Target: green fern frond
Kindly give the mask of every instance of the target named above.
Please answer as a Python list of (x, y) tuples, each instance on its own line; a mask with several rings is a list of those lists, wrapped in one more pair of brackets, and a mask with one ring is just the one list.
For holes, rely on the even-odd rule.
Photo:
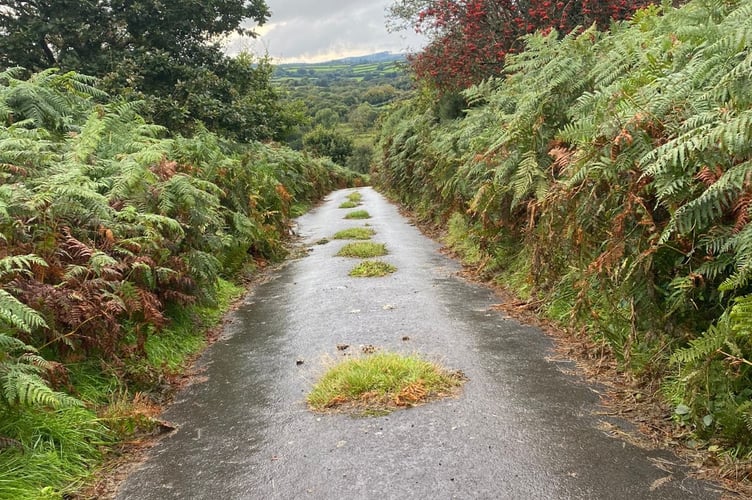
[(68, 265), (65, 270), (64, 279), (68, 281), (75, 279), (81, 279), (86, 277), (90, 273), (90, 269), (84, 265)]
[(24, 351), (35, 352), (37, 351), (30, 346), (28, 346), (23, 342), (16, 338), (0, 332), (0, 362), (3, 356), (20, 351)]
[(686, 233), (696, 228), (705, 229), (725, 214), (734, 201), (735, 197), (744, 190), (744, 184), (752, 173), (752, 161), (748, 161), (735, 166), (723, 174), (720, 178), (697, 197), (679, 208), (675, 213), (672, 222), (680, 233)]
[(37, 328), (44, 328), (47, 326), (41, 315), (26, 305), (22, 303), (7, 291), (0, 289), (0, 323), (25, 332), (29, 332)]
[(44, 267), (48, 267), (47, 261), (33, 254), (28, 254), (26, 255), (8, 256), (0, 259), (0, 279), (3, 279), (10, 275), (17, 274), (15, 273), (26, 274), (30, 270), (32, 266)]
[(92, 255), (89, 260), (89, 264), (97, 276), (102, 276), (103, 272), (106, 268), (110, 268), (115, 266), (119, 263), (115, 258), (101, 251), (95, 251)]
[(0, 405), (29, 407), (42, 406), (56, 409), (74, 406), (83, 406), (79, 400), (63, 393), (53, 391), (40, 376), (50, 369), (50, 363), (37, 354), (34, 348), (9, 335), (0, 332)]
[(733, 267), (733, 258), (727, 254), (722, 254), (714, 259), (704, 262), (698, 267), (696, 272), (710, 280), (715, 280), (720, 277), (728, 275), (729, 270)]
[(730, 312), (730, 323), (732, 330), (741, 336), (748, 337), (752, 334), (752, 295), (747, 295), (745, 296), (736, 298)]
[(701, 336), (691, 341), (688, 347), (675, 351), (670, 358), (671, 364), (692, 364), (718, 355), (718, 352), (726, 342), (731, 333), (728, 318), (712, 326)]
[(743, 421), (745, 422), (746, 428), (748, 432), (752, 433), (752, 401), (746, 401), (739, 406), (738, 411), (741, 413)]
[(141, 213), (138, 218), (139, 223), (147, 227), (156, 229), (160, 232), (163, 232), (166, 236), (177, 239), (184, 237), (185, 233), (181, 224), (175, 219), (157, 214), (149, 213)]
[(539, 165), (536, 153), (532, 151), (525, 154), (520, 164), (511, 181), (511, 186), (513, 195), (512, 206), (516, 206), (522, 200), (533, 193), (539, 201), (544, 197), (547, 190), (548, 180), (544, 172)]
[(0, 365), (0, 380), (3, 390), (2, 396), (8, 406), (19, 405), (25, 407), (45, 406), (56, 409), (84, 405), (81, 401), (66, 394), (54, 391), (37, 375), (21, 368), (22, 364), (15, 364), (6, 370)]
[(156, 279), (152, 267), (142, 262), (134, 262), (131, 267), (132, 272), (137, 272), (137, 275), (141, 277), (146, 283), (150, 290), (156, 288)]
[(205, 252), (199, 251), (193, 251), (186, 254), (184, 258), (191, 275), (199, 283), (214, 286), (220, 270), (221, 264), (215, 256)]

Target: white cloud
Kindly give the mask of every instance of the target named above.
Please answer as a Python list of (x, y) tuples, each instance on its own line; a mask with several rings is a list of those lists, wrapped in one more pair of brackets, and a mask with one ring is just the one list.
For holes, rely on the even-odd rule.
[(308, 62), (322, 61), (342, 57), (362, 55), (383, 51), (402, 52), (419, 50), (424, 42), (422, 38), (412, 33), (389, 33), (385, 26), (385, 12), (392, 0), (369, 1), (365, 0), (352, 0), (345, 3), (341, 0), (296, 1), (292, 0), (266, 0), (272, 13), (269, 23), (255, 30), (261, 35), (256, 40), (231, 35), (227, 42), (227, 52), (231, 54), (244, 50), (260, 55), (267, 53), (277, 62), (303, 61)]

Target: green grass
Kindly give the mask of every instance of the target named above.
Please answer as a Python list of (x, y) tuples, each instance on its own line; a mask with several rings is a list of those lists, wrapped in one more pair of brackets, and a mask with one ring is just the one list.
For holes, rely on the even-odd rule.
[[(510, 245), (506, 245), (510, 250), (495, 252), (494, 263), (500, 270), (495, 281), (514, 292), (516, 296), (524, 300), (531, 300), (534, 287), (529, 278), (532, 274), (531, 267), (532, 258), (529, 248), (516, 246), (512, 250)], [(564, 323), (568, 322), (574, 301), (565, 298), (566, 311), (560, 310), (560, 314), (552, 313)], [(555, 295), (562, 296), (579, 288), (573, 284), (571, 288), (558, 286)]]
[(290, 217), (294, 218), (299, 217), (303, 215), (310, 210), (311, 204), (307, 202), (296, 202), (291, 205), (290, 211)]
[(373, 229), (364, 227), (359, 227), (355, 228), (351, 228), (337, 232), (333, 237), (335, 239), (346, 239), (363, 240), (367, 240), (374, 236), (375, 232)]
[(358, 203), (362, 201), (362, 196), (360, 192), (355, 191), (355, 192), (350, 193), (347, 197), (348, 200), (355, 203)]
[(396, 267), (386, 262), (378, 260), (367, 260), (360, 263), (349, 272), (349, 276), (354, 277), (382, 277), (397, 271)]
[(358, 207), (359, 203), (353, 201), (347, 200), (349, 201), (342, 202), (339, 206), (339, 208), (344, 209), (348, 209)]
[(336, 255), (342, 257), (368, 258), (382, 256), (387, 254), (386, 245), (382, 243), (364, 242), (352, 242), (354, 243), (349, 243), (342, 247)]
[(244, 293), (244, 288), (225, 280), (220, 279), (218, 284), (216, 304), (205, 306), (197, 306), (170, 311), (172, 321), (169, 327), (159, 334), (150, 336), (146, 343), (147, 359), (151, 368), (173, 372), (181, 369), (192, 356), (203, 349), (206, 344), (205, 334), (210, 329), (218, 325), (232, 302)]
[[(87, 404), (87, 408), (69, 408), (55, 411), (40, 409), (0, 408), (0, 437), (9, 438), (15, 444), (4, 449), (0, 442), (0, 499), (59, 499), (77, 492), (102, 462), (102, 450), (108, 445), (154, 429), (158, 408), (147, 394), (134, 391), (153, 391), (163, 377), (177, 373), (206, 346), (206, 331), (217, 325), (233, 300), (242, 294), (243, 288), (220, 279), (215, 305), (170, 310), (171, 324), (161, 332), (149, 335), (145, 347), (147, 356), (139, 361), (127, 360), (123, 367), (105, 366), (100, 360), (94, 359), (66, 365), (75, 395)], [(125, 388), (126, 381), (131, 390)]]
[(461, 213), (454, 212), (447, 223), (448, 229), (445, 243), (461, 257), (464, 262), (470, 265), (478, 264), (483, 259), (483, 252), (476, 240), (465, 218)]
[[(335, 83), (362, 81), (367, 77), (380, 81), (385, 79), (390, 81), (404, 74), (404, 69), (396, 61), (371, 62), (334, 64), (321, 63), (309, 64), (284, 64), (278, 65), (272, 78), (272, 82), (293, 81), (299, 81), (303, 79), (315, 79), (323, 77), (327, 77)], [(314, 71), (313, 75), (308, 74), (309, 69)], [(304, 70), (303, 74), (298, 73), (300, 69)]]
[(450, 372), (437, 364), (423, 360), (416, 355), (406, 356), (394, 353), (380, 352), (375, 354), (343, 361), (331, 367), (315, 385), (306, 400), (312, 410), (322, 412), (340, 409), (350, 410), (361, 415), (376, 415), (402, 407), (408, 407), (442, 397), (453, 395), (464, 380), (464, 376), (459, 372)]
[(100, 446), (112, 442), (111, 433), (90, 409), (79, 408), (70, 408), (56, 411), (47, 411), (36, 409), (20, 409), (0, 411), (0, 436), (12, 439), (20, 444), (0, 450), (0, 499), (59, 499), (76, 491), (92, 472), (92, 467), (97, 465), (102, 459)]
[(347, 214), (344, 218), (347, 219), (367, 219), (371, 217), (369, 213), (365, 210), (357, 210)]

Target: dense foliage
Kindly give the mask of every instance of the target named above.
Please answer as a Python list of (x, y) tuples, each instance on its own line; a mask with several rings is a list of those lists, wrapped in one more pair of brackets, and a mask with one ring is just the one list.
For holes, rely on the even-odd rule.
[(379, 117), (388, 106), (405, 94), (410, 85), (409, 78), (403, 67), (396, 66), (394, 61), (398, 56), (383, 54), (376, 54), (351, 61), (349, 59), (327, 63), (285, 65), (275, 68), (275, 81), (287, 109), (297, 109), (298, 121), (294, 131), (288, 134), (287, 142), (291, 147), (303, 150), (317, 156), (328, 157), (339, 164), (361, 173), (368, 173), (372, 163)]
[(61, 0), (42, 2), (19, 0), (0, 0), (0, 35), (4, 39), (0, 56), (0, 70), (20, 66), (35, 71), (53, 67), (101, 77), (101, 87), (113, 94), (127, 94), (133, 99), (146, 100), (149, 105), (141, 110), (156, 122), (173, 130), (192, 134), (199, 120), (210, 130), (231, 138), (245, 141), (283, 137), (290, 121), (279, 105), (270, 83), (271, 68), (267, 60), (256, 60), (248, 55), (232, 58), (226, 56), (217, 40), (233, 32), (254, 33), (241, 27), (243, 22), (264, 23), (270, 14), (264, 0), (215, 0), (189, 3), (140, 0), (133, 1), (111, 0), (97, 2)]
[(264, 0), (213, 0), (186, 3), (149, 0), (51, 1), (0, 0), (0, 245), (0, 498), (59, 498), (75, 492), (109, 445), (152, 430), (165, 385), (205, 343), (205, 329), (218, 321), (218, 314), (242, 289), (226, 281), (283, 255), (291, 218), (333, 188), (352, 184), (357, 175), (325, 158), (319, 159), (267, 141), (301, 136), (297, 123), (307, 121), (299, 103), (281, 100), (270, 61), (245, 54), (229, 57), (222, 52), (221, 39), (234, 32), (254, 35), (246, 26), (263, 24), (270, 14)]
[(381, 140), (383, 159), (376, 176), (379, 183), (406, 203), (442, 222), (449, 220), (455, 243), (490, 275), (528, 295), (552, 317), (592, 333), (639, 380), (663, 380), (664, 393), (675, 409), (674, 417), (701, 437), (721, 439), (736, 451), (752, 451), (752, 227), (750, 223), (752, 192), (752, 9), (748, 2), (695, 0), (680, 9), (665, 5), (638, 12), (631, 22), (616, 23), (607, 34), (592, 28), (562, 37), (555, 31), (527, 36), (524, 51), (507, 56), (503, 77), (490, 79), (464, 92), (469, 108), (462, 119), (439, 122), (431, 101), (419, 96), (389, 116)]
[(336, 164), (345, 165), (348, 159), (352, 155), (353, 145), (353, 141), (346, 135), (331, 128), (327, 128), (323, 126), (318, 126), (303, 137), (303, 144), (306, 150), (317, 156), (331, 158)]
[(572, 0), (568, 1), (538, 0), (517, 1), (506, 0), (399, 0), (390, 7), (390, 14), (398, 27), (413, 29), (428, 36), (428, 46), (412, 58), (412, 66), (418, 77), (445, 91), (463, 89), (487, 77), (499, 74), (506, 56), (523, 48), (522, 37), (541, 29), (549, 30), (554, 29), (563, 35), (577, 28), (594, 25), (600, 29), (607, 29), (612, 21), (627, 18), (638, 9), (655, 2), (651, 0)]
[[(168, 134), (165, 128), (151, 124), (138, 113), (145, 104), (112, 99), (94, 87), (94, 78), (49, 69), (25, 79), (20, 68), (0, 73), (0, 422), (0, 464), (44, 462), (43, 455), (85, 444), (93, 448), (79, 462), (84, 465), (98, 452), (95, 443), (104, 431), (89, 409), (79, 408), (83, 403), (61, 391), (74, 389), (67, 366), (90, 359), (100, 363), (95, 378), (104, 370), (140, 387), (150, 375), (142, 370), (142, 361), (153, 354), (146, 349), (186, 308), (215, 302), (220, 278), (231, 276), (249, 262), (280, 258), (284, 252), (283, 239), (288, 233), (290, 217), (334, 187), (351, 183), (354, 175), (326, 160), (315, 160), (286, 148), (258, 143), (239, 145), (202, 129), (191, 138)], [(27, 473), (20, 464), (0, 480), (0, 489), (19, 499), (25, 496), (7, 485)], [(50, 471), (45, 483), (59, 486), (60, 476)], [(53, 429), (65, 414), (72, 419)], [(26, 423), (38, 422), (31, 430)]]

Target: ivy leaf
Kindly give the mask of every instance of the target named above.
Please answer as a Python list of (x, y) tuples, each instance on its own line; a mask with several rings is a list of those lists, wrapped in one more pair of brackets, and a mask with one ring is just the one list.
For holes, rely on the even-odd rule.
[(676, 407), (674, 414), (681, 415), (681, 416), (689, 414), (691, 410), (687, 405), (681, 404)]

